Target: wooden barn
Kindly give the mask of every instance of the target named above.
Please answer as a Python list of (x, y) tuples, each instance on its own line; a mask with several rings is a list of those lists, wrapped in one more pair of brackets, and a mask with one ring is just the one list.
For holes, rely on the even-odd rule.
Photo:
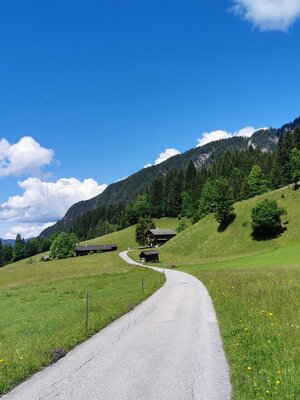
[(168, 229), (151, 229), (146, 233), (147, 239), (148, 241), (154, 245), (161, 245), (165, 243), (169, 240), (176, 236), (176, 232), (174, 230)]
[(159, 256), (160, 252), (157, 250), (144, 250), (140, 253), (139, 258), (140, 256), (140, 262), (144, 262), (157, 263), (159, 262)]
[(113, 251), (117, 250), (117, 245), (115, 244), (105, 244), (103, 245), (86, 245), (76, 246), (75, 250), (76, 256), (82, 256), (87, 255), (93, 253), (100, 253)]

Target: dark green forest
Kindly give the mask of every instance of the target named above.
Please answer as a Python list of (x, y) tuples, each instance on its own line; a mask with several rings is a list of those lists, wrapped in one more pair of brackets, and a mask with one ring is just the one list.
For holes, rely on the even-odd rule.
[(77, 219), (70, 229), (81, 241), (110, 233), (128, 226), (137, 223), (140, 217), (149, 217), (154, 218), (167, 217), (190, 218), (194, 223), (210, 212), (210, 193), (213, 189), (214, 183), (221, 179), (226, 180), (234, 202), (249, 198), (287, 185), (294, 182), (293, 175), (295, 171), (294, 162), (292, 158), (293, 150), (299, 152), (300, 148), (300, 130), (296, 129), (293, 133), (289, 132), (280, 137), (275, 152), (264, 152), (251, 146), (246, 150), (227, 151), (223, 154), (218, 156), (214, 162), (207, 167), (197, 168), (194, 162), (190, 160), (185, 168), (172, 170), (156, 177), (150, 185), (140, 192), (130, 204), (126, 205), (122, 203), (106, 206), (102, 206), (94, 210), (87, 212)]

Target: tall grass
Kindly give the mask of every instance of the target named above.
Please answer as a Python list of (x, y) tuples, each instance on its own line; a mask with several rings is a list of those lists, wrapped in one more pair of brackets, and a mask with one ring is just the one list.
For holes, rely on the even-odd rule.
[(206, 285), (214, 302), (227, 355), (229, 361), (234, 392), (233, 400), (300, 399), (300, 270), (299, 266), (295, 267), (260, 268), (220, 269), (214, 268), (210, 270), (204, 269), (199, 270), (189, 267), (183, 270), (192, 273)]
[[(1, 289), (0, 297), (0, 394), (4, 393), (33, 373), (45, 366), (50, 364), (58, 354), (69, 350), (107, 325), (113, 320), (126, 313), (151, 294), (162, 285), (162, 278), (158, 273), (144, 269), (134, 268), (127, 272), (115, 273), (69, 279), (7, 289)], [(89, 298), (90, 307), (88, 331), (85, 330), (85, 295), (88, 288), (90, 300)], [(142, 276), (144, 281), (144, 294), (141, 289), (141, 280)]]

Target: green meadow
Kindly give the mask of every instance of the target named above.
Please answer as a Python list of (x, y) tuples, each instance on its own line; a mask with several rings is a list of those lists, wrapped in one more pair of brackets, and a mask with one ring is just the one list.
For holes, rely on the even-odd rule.
[[(114, 252), (69, 259), (46, 262), (38, 262), (39, 257), (9, 265), (0, 269), (0, 394), (5, 393), (35, 372), (55, 361), (58, 356), (68, 351), (84, 340), (100, 330), (114, 320), (129, 311), (159, 288), (163, 283), (162, 275), (150, 270), (130, 266), (120, 259), (118, 252)], [(87, 289), (89, 294), (89, 317), (87, 331), (85, 325), (86, 293)], [(142, 277), (144, 284), (144, 294), (141, 283)]]
[[(236, 218), (225, 232), (219, 233), (214, 217), (210, 215), (184, 231), (160, 248), (161, 265), (167, 267), (171, 263), (175, 263), (179, 269), (194, 275), (206, 285), (212, 298), (218, 317), (225, 350), (230, 366), (234, 400), (299, 399), (300, 365), (300, 204), (300, 191), (285, 188), (252, 199), (235, 204)], [(4, 393), (31, 374), (52, 362), (57, 350), (63, 349), (67, 351), (131, 309), (162, 285), (162, 277), (154, 272), (130, 266), (123, 262), (117, 252), (43, 263), (39, 261), (40, 255), (5, 267), (0, 270), (0, 393)], [(271, 240), (254, 241), (251, 234), (251, 211), (256, 202), (266, 197), (275, 199), (288, 213), (282, 218), (286, 230), (282, 235)], [(139, 247), (135, 241), (135, 227), (130, 227), (121, 231), (85, 242), (89, 244), (117, 243), (120, 251)], [(178, 225), (178, 219), (163, 218), (155, 221), (157, 227), (175, 229)], [(85, 295), (88, 288), (90, 296), (90, 308), (88, 332), (85, 331)], [(141, 292), (141, 277), (145, 281), (145, 294)], [(130, 254), (137, 260), (139, 251), (134, 251)]]
[[(300, 218), (300, 191), (296, 192), (289, 187), (255, 198), (235, 204), (236, 219), (223, 234), (218, 232), (216, 223), (211, 215), (180, 234), (161, 248), (161, 262), (166, 266), (171, 262), (176, 262), (180, 269), (194, 275), (206, 285), (212, 298), (217, 314), (225, 349), (230, 366), (233, 389), (233, 400), (300, 399), (300, 393)], [(267, 241), (254, 241), (251, 235), (251, 209), (258, 200), (267, 197), (276, 199), (288, 212), (282, 219), (287, 229), (280, 237)]]
[[(35, 372), (55, 361), (57, 355), (68, 351), (122, 315), (126, 313), (162, 286), (164, 279), (162, 275), (147, 269), (136, 268), (125, 263), (118, 255), (119, 251), (138, 246), (135, 240), (135, 226), (85, 242), (84, 244), (100, 244), (117, 243), (118, 251), (111, 253), (95, 254), (87, 256), (46, 262), (40, 262), (42, 254), (0, 268), (0, 394), (5, 393)], [(155, 220), (156, 226), (177, 228), (177, 219), (163, 218)], [(89, 318), (87, 331), (85, 325), (86, 293), (87, 289), (89, 294)], [(141, 285), (142, 277), (144, 284), (144, 294)]]

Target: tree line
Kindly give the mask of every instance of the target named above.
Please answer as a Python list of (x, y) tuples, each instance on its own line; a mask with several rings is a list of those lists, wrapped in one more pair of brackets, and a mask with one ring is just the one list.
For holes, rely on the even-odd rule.
[(50, 248), (53, 238), (47, 238), (43, 239), (39, 238), (33, 238), (26, 241), (22, 238), (19, 233), (16, 237), (15, 243), (13, 246), (9, 244), (2, 244), (0, 239), (0, 267), (1, 267), (7, 264), (21, 260), (25, 258), (29, 258), (35, 255), (48, 251)]
[[(208, 167), (196, 168), (194, 162), (189, 161), (185, 169), (172, 170), (159, 176), (129, 204), (118, 204), (100, 207), (92, 211), (87, 212), (77, 219), (72, 227), (71, 232), (75, 233), (79, 240), (85, 240), (110, 233), (137, 223), (142, 218), (178, 217), (183, 221), (185, 217), (196, 222), (211, 212), (216, 212), (220, 224), (230, 218), (231, 212), (223, 208), (225, 203), (229, 204), (261, 194), (298, 181), (300, 177), (300, 130), (296, 129), (292, 134), (288, 132), (281, 136), (274, 153), (266, 152), (250, 147), (246, 150), (228, 151), (221, 155)], [(223, 206), (219, 201), (214, 200), (224, 198)], [(220, 207), (216, 210), (216, 203)]]
[[(227, 151), (218, 157), (208, 166), (196, 168), (194, 162), (189, 161), (184, 169), (171, 170), (156, 177), (150, 185), (140, 192), (132, 203), (121, 203), (99, 207), (85, 213), (75, 221), (70, 230), (81, 241), (108, 234), (137, 223), (142, 219), (169, 217), (176, 217), (180, 218), (179, 230), (184, 229), (187, 225), (184, 220), (188, 219), (195, 223), (210, 213), (214, 213), (221, 229), (226, 226), (234, 215), (232, 206), (234, 202), (249, 198), (291, 184), (297, 189), (300, 179), (300, 129), (296, 128), (293, 132), (286, 132), (279, 139), (275, 152), (265, 152), (258, 148), (254, 149), (251, 145), (247, 150)], [(36, 238), (26, 242), (18, 234), (15, 246), (4, 245), (0, 244), (0, 266), (49, 250), (54, 237), (45, 239)]]

